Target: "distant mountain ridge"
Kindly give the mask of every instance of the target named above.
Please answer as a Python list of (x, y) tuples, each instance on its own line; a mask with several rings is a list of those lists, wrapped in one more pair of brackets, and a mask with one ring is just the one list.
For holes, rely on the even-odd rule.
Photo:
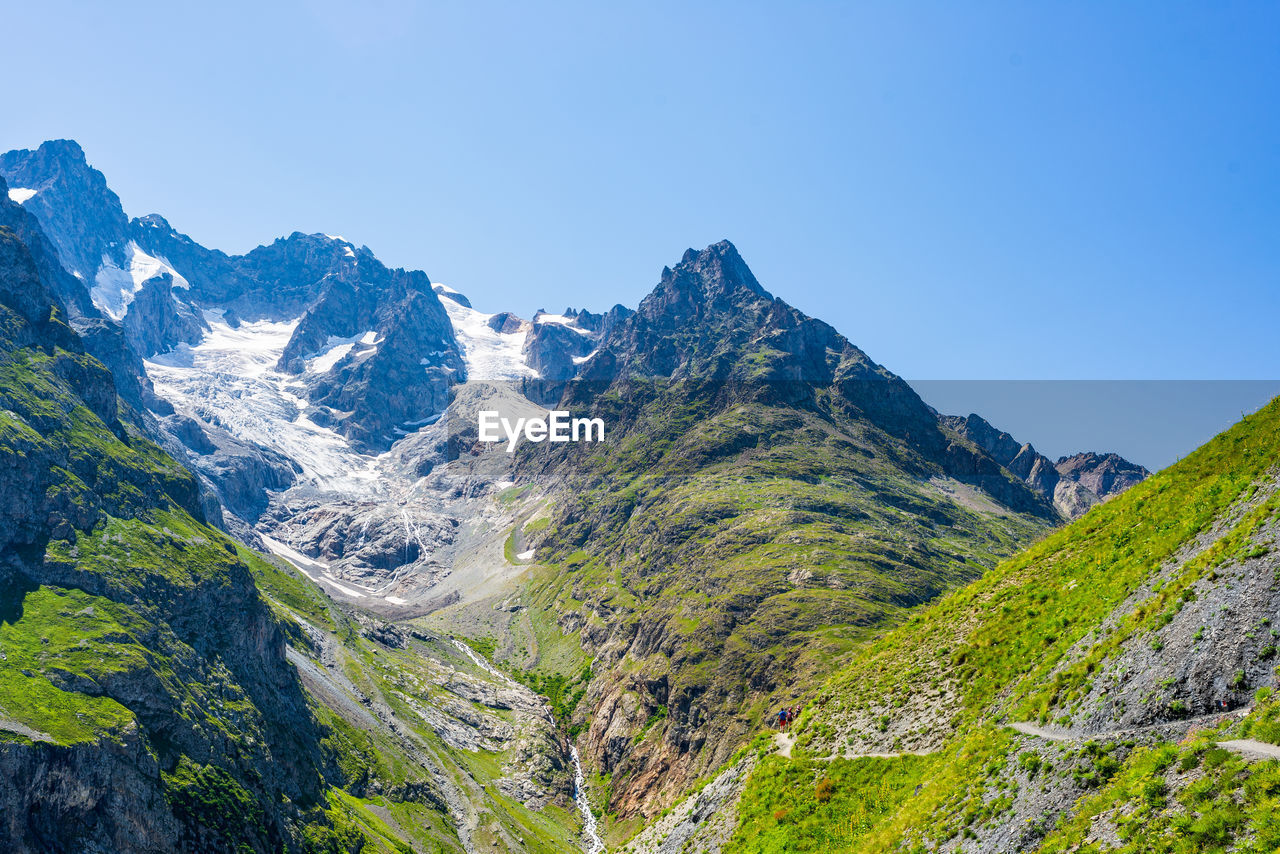
[[(63, 278), (59, 294), (76, 315), (109, 317), (121, 322), (133, 352), (145, 358), (206, 339), (211, 316), (234, 328), (242, 321), (299, 321), (275, 368), (300, 379), (309, 419), (333, 429), (362, 449), (384, 450), (410, 427), (436, 417), (447, 407), (447, 387), (470, 377), (467, 348), (458, 342), (458, 322), (442, 310), (440, 292), (422, 273), (385, 268), (369, 250), (333, 236), (295, 233), (237, 257), (204, 247), (177, 231), (158, 213), (129, 220), (101, 172), (89, 166), (82, 148), (69, 139), (0, 155), (0, 173), (51, 237), (64, 267), (74, 271), (83, 287)], [(508, 314), (503, 321), (523, 341), (509, 357), (524, 366), (505, 373), (524, 376), (528, 394), (546, 403), (555, 400), (568, 380), (609, 372), (616, 352), (596, 359), (602, 339), (633, 312), (617, 305), (605, 315), (568, 309), (561, 315), (538, 314), (526, 325)], [(1109, 463), (1121, 476), (1092, 476), (1091, 467), (1108, 465), (1095, 457), (1074, 463), (1065, 479), (1047, 459), (1030, 459), (1010, 437), (993, 442), (991, 425), (951, 417), (943, 424), (975, 443), (1001, 467), (1009, 469), (1070, 519), (1146, 471), (1121, 461)], [(737, 286), (770, 300), (737, 252), (706, 255), (689, 251), (677, 269), (704, 264), (716, 266), (675, 275), (664, 269), (663, 283), (640, 310), (696, 313), (714, 309)], [(645, 341), (634, 341), (629, 359), (662, 375), (677, 352), (646, 349)], [(774, 378), (780, 380), (820, 370), (822, 359), (811, 353), (808, 366), (794, 361)], [(714, 293), (688, 290), (689, 273), (726, 284)], [(119, 374), (132, 360), (123, 352), (109, 361)], [(809, 346), (799, 337), (778, 341), (782, 348)], [(134, 360), (133, 369), (144, 389), (149, 381)], [(473, 312), (467, 299), (452, 291), (453, 301)]]
[(946, 416), (942, 419), (945, 424), (983, 449), (990, 456), (1041, 494), (1051, 499), (1058, 512), (1067, 519), (1077, 518), (1094, 505), (1125, 490), (1149, 476), (1149, 471), (1112, 453), (1084, 452), (1062, 457), (1055, 463), (1037, 452), (1030, 443), (1020, 443), (1007, 433), (998, 430), (975, 413), (966, 417)]

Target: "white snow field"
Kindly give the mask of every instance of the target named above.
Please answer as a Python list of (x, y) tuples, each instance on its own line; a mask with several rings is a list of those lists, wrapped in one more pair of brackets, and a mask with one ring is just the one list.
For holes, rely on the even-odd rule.
[(36, 194), (37, 190), (29, 188), (25, 188), (13, 187), (8, 190), (8, 195), (11, 201), (17, 204), (23, 204)]
[[(168, 353), (147, 359), (146, 368), (159, 394), (182, 411), (222, 428), (235, 437), (262, 445), (295, 460), (303, 469), (305, 478), (318, 487), (357, 493), (366, 492), (376, 477), (378, 457), (357, 453), (345, 438), (330, 429), (319, 426), (305, 416), (305, 390), (296, 377), (276, 371), (275, 366), (299, 321), (242, 323), (234, 329), (223, 320), (221, 310), (204, 314), (212, 329), (196, 346), (182, 344)], [(314, 369), (316, 360), (332, 357), (335, 363), (345, 352), (333, 357), (335, 351), (354, 346), (357, 340), (343, 340), (307, 366)]]
[(539, 373), (527, 364), (523, 349), (530, 327), (523, 322), (520, 329), (512, 333), (500, 333), (491, 328), (486, 321), (495, 315), (482, 313), (451, 298), (460, 292), (439, 283), (433, 283), (433, 288), (441, 298), (441, 302), (449, 316), (466, 365), (468, 381), (511, 381), (526, 377), (539, 378)]

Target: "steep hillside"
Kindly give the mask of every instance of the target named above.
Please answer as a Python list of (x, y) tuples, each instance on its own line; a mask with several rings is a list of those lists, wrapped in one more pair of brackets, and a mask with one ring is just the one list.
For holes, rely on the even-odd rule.
[[(1280, 783), (1274, 691), (1280, 596), (1280, 403), (1279, 399), (1173, 466), (1099, 507), (878, 639), (811, 697), (786, 756), (770, 755), (773, 741), (761, 744), (737, 807), (738, 826), (728, 851), (1028, 850), (1271, 851), (1280, 843)], [(718, 850), (727, 836), (687, 824), (682, 833), (700, 841), (692, 850)], [(666, 834), (649, 833), (644, 850), (667, 851)]]
[(254, 586), (252, 557), (204, 523), (194, 478), (121, 417), (111, 375), (64, 322), (65, 310), (41, 280), (33, 256), (13, 232), (0, 227), (0, 490), (6, 496), (0, 534), (0, 797), (5, 806), (0, 834), (7, 850), (332, 850), (376, 834), (381, 821), (371, 813), (354, 820), (335, 788), (349, 783), (325, 727), (313, 716), (298, 677), (285, 658), (285, 634)]
[(612, 432), (603, 446), (526, 446), (518, 470), (534, 483), (563, 479), (550, 524), (530, 537), (542, 560), (560, 565), (558, 579), (540, 590), (534, 600), (557, 614), (560, 625), (580, 629), (583, 646), (595, 658), (594, 678), (579, 709), (584, 754), (608, 780), (608, 809), (624, 820), (654, 813), (680, 789), (731, 755), (778, 701), (806, 692), (863, 643), (935, 596), (971, 580), (1058, 521), (1048, 501), (945, 426), (907, 385), (824, 325), (765, 293), (730, 244), (687, 254), (632, 315), (615, 325), (566, 390), (560, 407), (601, 416)]
[[(369, 249), (333, 235), (293, 233), (238, 257), (203, 247), (156, 215), (131, 220), (77, 144), (61, 141), (0, 157), (0, 174), (22, 182), (0, 200), (0, 222), (15, 229), (15, 264), (44, 289), (12, 288), (35, 333), (13, 328), (14, 353), (38, 349), (62, 384), (41, 392), (63, 401), (64, 421), (39, 421), (31, 357), (3, 385), (21, 419), (14, 436), (61, 449), (36, 457), (13, 445), (31, 498), (11, 511), (36, 537), (19, 575), (38, 585), (129, 571), (121, 584), (145, 587), (139, 619), (168, 627), (138, 645), (174, 675), (148, 717), (122, 698), (159, 770), (158, 804), (183, 755), (216, 766), (200, 739), (230, 727), (205, 691), (225, 676), (263, 722), (256, 731), (237, 717), (249, 757), (219, 766), (259, 807), (269, 834), (245, 844), (269, 846), (332, 834), (382, 847), (561, 850), (580, 841), (572, 772), (578, 747), (590, 772), (586, 785), (612, 839), (622, 838), (740, 750), (779, 703), (808, 695), (875, 638), (1087, 507), (1114, 495), (1147, 473), (1111, 455), (1079, 455), (1054, 464), (978, 418), (946, 419), (832, 328), (767, 293), (727, 241), (684, 256), (635, 311), (489, 314), (421, 272), (386, 268)], [(476, 413), (494, 407), (529, 417), (552, 405), (604, 418), (609, 438), (598, 446), (524, 445), (516, 455), (477, 441)], [(171, 587), (204, 589), (206, 572), (237, 589), (236, 599), (199, 599), (198, 612), (244, 614), (246, 620), (201, 625)], [(283, 720), (292, 758), (259, 779), (256, 761), (282, 747), (271, 739)], [(181, 839), (231, 844), (228, 826), (194, 831), (177, 816)], [(192, 669), (169, 664), (180, 642), (196, 652)], [(232, 546), (206, 519), (273, 558)], [(54, 735), (15, 715), (10, 732)], [(726, 783), (702, 790), (723, 804), (735, 789)], [(112, 440), (145, 456), (119, 463)], [(70, 328), (39, 317), (53, 303)], [(113, 602), (134, 602), (112, 588), (92, 589)], [(86, 434), (75, 399), (98, 420)], [(253, 653), (271, 660), (255, 670), (238, 662)], [(190, 738), (168, 731), (191, 714)], [(81, 472), (90, 456), (109, 474)], [(244, 816), (220, 800), (217, 813)]]

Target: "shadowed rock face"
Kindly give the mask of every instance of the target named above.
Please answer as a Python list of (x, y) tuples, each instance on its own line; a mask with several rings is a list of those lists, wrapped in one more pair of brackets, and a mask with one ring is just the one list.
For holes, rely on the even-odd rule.
[(126, 337), (135, 352), (149, 354), (164, 352), (181, 343), (196, 344), (202, 339), (209, 326), (191, 304), (179, 301), (174, 294), (172, 278), (168, 273), (163, 273), (146, 281), (135, 296), (123, 323)]
[(1149, 476), (1149, 471), (1113, 453), (1101, 454), (1086, 452), (1060, 458), (1056, 464), (1037, 452), (1031, 444), (1018, 442), (1006, 432), (1000, 431), (976, 414), (965, 416), (944, 416), (941, 420), (945, 425), (980, 448), (988, 455), (1024, 481), (1038, 493), (1051, 500), (1056, 510), (1068, 520), (1077, 518), (1094, 505), (1121, 492)]
[[(312, 805), (320, 795), (323, 766), (319, 736), (295, 674), (284, 658), (284, 637), (231, 542), (204, 525), (195, 479), (140, 434), (137, 426), (117, 419), (113, 379), (70, 328), (25, 246), (8, 229), (0, 229), (0, 407), (6, 440), (0, 443), (0, 479), (6, 502), (0, 518), (0, 583), (8, 639), (5, 679), (27, 678), (29, 689), (16, 693), (6, 680), (3, 727), (27, 736), (0, 744), (0, 837), (6, 850), (171, 850), (225, 847), (239, 833), (251, 850), (263, 851), (298, 842), (285, 801)], [(168, 797), (170, 772), (215, 766), (227, 786), (256, 803), (258, 826), (223, 832), (183, 809), (181, 796)], [(78, 655), (75, 640), (98, 623), (116, 627), (95, 638), (94, 656)], [(41, 655), (16, 676), (13, 658), (34, 637)], [(37, 715), (23, 698), (54, 694), (59, 701)]]
[(293, 484), (300, 471), (296, 463), (275, 452), (235, 438), (223, 430), (185, 415), (175, 414), (163, 419), (166, 429), (188, 450), (187, 461), (199, 474), (207, 478), (226, 509), (251, 525), (266, 508), (268, 503), (267, 490), (283, 490)]
[[(361, 258), (360, 267), (327, 276), (315, 301), (311, 304), (280, 359), (279, 369), (304, 376), (312, 406), (311, 417), (319, 423), (328, 424), (362, 448), (384, 450), (405, 432), (396, 430), (439, 414), (447, 407), (449, 384), (466, 374), (449, 320), (425, 273), (388, 270), (370, 256)], [(323, 352), (329, 342), (342, 338), (353, 342), (351, 349), (330, 368), (321, 374), (307, 374), (307, 359)]]
[(58, 256), (58, 252), (46, 235), (35, 215), (9, 198), (7, 182), (0, 176), (0, 225), (9, 228), (23, 245), (34, 271), (46, 288), (49, 299), (60, 307), (64, 317), (79, 335), (85, 349), (110, 369), (117, 394), (139, 412), (146, 405), (166, 412), (169, 406), (155, 396), (143, 369), (142, 363), (120, 327), (103, 318), (91, 302), (84, 283), (67, 272)]
[(254, 295), (255, 284), (251, 276), (240, 270), (231, 257), (218, 250), (206, 248), (173, 228), (165, 218), (156, 213), (131, 220), (128, 231), (133, 240), (151, 255), (167, 259), (190, 282), (192, 298), (199, 303), (209, 303), (234, 308), (233, 303), (247, 294)]

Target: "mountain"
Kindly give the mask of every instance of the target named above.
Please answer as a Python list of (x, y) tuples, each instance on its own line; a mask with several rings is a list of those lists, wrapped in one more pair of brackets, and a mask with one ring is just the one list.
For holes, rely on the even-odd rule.
[(612, 326), (565, 390), (558, 407), (603, 418), (613, 432), (603, 445), (525, 445), (517, 466), (517, 482), (560, 482), (546, 525), (526, 541), (561, 572), (536, 604), (551, 610), (557, 623), (576, 626), (595, 663), (579, 725), (585, 727), (584, 756), (610, 779), (610, 808), (622, 822), (654, 814), (678, 791), (730, 757), (780, 699), (815, 684), (868, 640), (925, 602), (971, 579), (1047, 530), (1058, 518), (1048, 500), (949, 427), (907, 385), (822, 322), (806, 316), (764, 290), (731, 244), (724, 242), (685, 255), (632, 314)]
[[(402, 629), (338, 607), (290, 563), (257, 555), (206, 524), (197, 479), (145, 436), (147, 425), (122, 406), (109, 371), (84, 348), (26, 244), (9, 228), (0, 227), (0, 485), (7, 499), (0, 520), (0, 800), (5, 806), (0, 835), (5, 850), (304, 851), (562, 851), (577, 831), (565, 746), (543, 699), (496, 673), (460, 642), (418, 629)], [(474, 765), (480, 755), (505, 755), (502, 766)]]
[[(203, 524), (194, 478), (119, 417), (112, 376), (64, 322), (65, 309), (42, 282), (32, 255), (12, 230), (0, 228), (0, 373), (0, 421), (3, 431), (5, 513), (0, 533), (4, 617), (0, 622), (0, 731), (0, 797), (6, 804), (5, 836), (14, 850), (150, 849), (237, 844), (261, 851), (300, 838), (308, 821), (322, 827), (324, 753), (297, 679), (284, 658), (283, 635), (255, 590), (250, 571), (233, 543)], [(215, 803), (228, 805), (225, 814), (210, 811)]]
[[(96, 310), (122, 324), (134, 350), (144, 356), (182, 341), (192, 344), (200, 338), (204, 323), (190, 308), (175, 298), (175, 291), (190, 286), (169, 264), (144, 252), (131, 238), (129, 224), (116, 194), (110, 190), (102, 173), (88, 165), (81, 147), (69, 139), (43, 143), (37, 150), (10, 151), (0, 157), (0, 173), (10, 185), (9, 198), (23, 198), (21, 204), (40, 221), (67, 271), (86, 285)], [(62, 294), (68, 305), (88, 314), (84, 299)]]
[[(876, 640), (812, 694), (790, 737), (757, 739), (755, 749), (721, 774), (704, 803), (680, 805), (671, 821), (635, 839), (634, 851), (902, 850), (1057, 851), (1091, 850), (1266, 851), (1280, 845), (1276, 820), (1280, 726), (1276, 691), (1277, 536), (1280, 532), (1280, 402), (1279, 398), (1178, 463), (1117, 496)], [(734, 821), (707, 822), (710, 799)]]
[[(70, 426), (37, 422), (48, 401), (10, 407), (32, 426), (23, 441), (59, 437), (66, 458), (11, 447), (6, 468), (31, 493), (12, 513), (26, 526), (21, 577), (44, 585), (49, 565), (111, 602), (136, 602), (99, 585), (124, 565), (143, 593), (138, 653), (169, 691), (145, 710), (128, 691), (116, 700), (140, 720), (140, 750), (122, 761), (169, 848), (269, 847), (558, 851), (591, 841), (595, 826), (612, 842), (628, 836), (741, 751), (777, 703), (812, 692), (922, 610), (1096, 503), (1086, 522), (1147, 472), (1113, 455), (1085, 454), (1052, 463), (979, 418), (944, 417), (832, 328), (768, 293), (728, 241), (685, 254), (636, 309), (538, 311), (530, 320), (495, 311), (418, 271), (386, 268), (369, 249), (333, 235), (293, 233), (238, 256), (203, 247), (157, 214), (131, 219), (77, 144), (63, 141), (0, 156), (0, 176), (9, 182), (0, 212), (26, 272), (10, 298), (37, 332), (9, 333), (65, 384), (48, 392), (75, 415)], [(590, 444), (521, 443), (515, 454), (478, 440), (479, 411), (536, 417), (555, 407), (604, 419), (606, 440)], [(150, 481), (83, 478), (84, 457), (117, 458), (69, 394), (121, 444), (141, 449)], [(18, 741), (49, 713), (0, 698)], [(54, 514), (36, 504), (89, 495), (106, 514)], [(276, 760), (281, 729), (300, 741), (287, 768), (264, 773), (256, 763)], [(242, 739), (240, 764), (215, 763), (210, 738)], [(103, 800), (99, 810), (118, 818), (136, 807)], [(97, 697), (83, 680), (58, 684)], [(7, 839), (37, 839), (15, 823)], [(63, 469), (86, 485), (62, 488)]]
[(1037, 452), (1031, 444), (1018, 442), (1006, 432), (999, 431), (978, 415), (972, 414), (966, 417), (943, 417), (944, 423), (957, 433), (971, 441), (1008, 470), (1021, 478), (1038, 493), (1052, 500), (1055, 509), (1065, 518), (1076, 519), (1091, 507), (1125, 490), (1149, 476), (1151, 472), (1112, 453), (1102, 454), (1087, 452), (1062, 457), (1055, 463)]
[(76, 295), (85, 312), (91, 308), (122, 325), (133, 350), (144, 357), (184, 350), (245, 321), (295, 324), (279, 370), (298, 377), (304, 387), (307, 417), (351, 440), (359, 449), (384, 450), (397, 438), (396, 428), (440, 414), (447, 403), (447, 387), (463, 369), (449, 321), (425, 274), (385, 268), (366, 248), (358, 249), (339, 237), (295, 233), (237, 258), (201, 247), (157, 214), (129, 221), (101, 172), (88, 165), (83, 150), (72, 141), (58, 141), (0, 156), (0, 173), (11, 185), (10, 198), (19, 198), (51, 237), (63, 266), (86, 285), (90, 301)]

